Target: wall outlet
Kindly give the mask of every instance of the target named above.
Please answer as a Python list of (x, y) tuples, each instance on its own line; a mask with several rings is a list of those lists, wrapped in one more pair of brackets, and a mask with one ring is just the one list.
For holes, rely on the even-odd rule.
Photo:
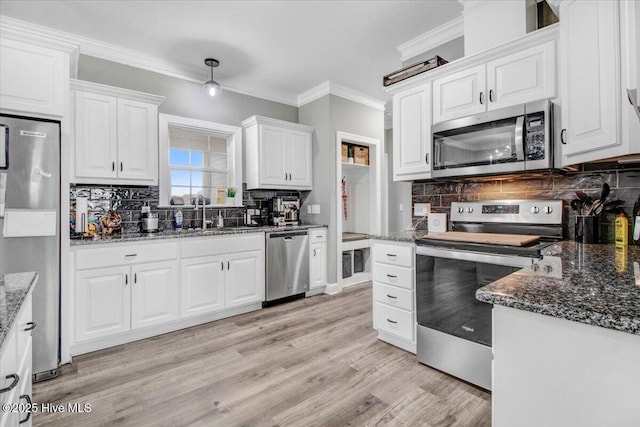
[(415, 203), (414, 206), (414, 216), (418, 217), (421, 216), (428, 216), (430, 212), (430, 203)]
[(320, 214), (320, 206), (319, 204), (316, 204), (312, 205), (312, 214)]
[(312, 205), (310, 204), (308, 205), (307, 206), (307, 214), (312, 214)]

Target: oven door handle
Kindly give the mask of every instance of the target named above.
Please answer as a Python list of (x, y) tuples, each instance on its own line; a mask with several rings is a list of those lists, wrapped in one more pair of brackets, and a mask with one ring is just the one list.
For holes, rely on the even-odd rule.
[(449, 248), (440, 248), (418, 245), (416, 248), (416, 254), (441, 258), (475, 262), (505, 266), (525, 268), (539, 261), (539, 258), (524, 257), (509, 255), (505, 255), (481, 253), (457, 250), (452, 250)]
[(524, 142), (525, 138), (524, 131), (525, 133), (524, 122), (524, 116), (519, 116), (516, 118), (515, 131), (515, 141), (516, 159), (519, 161), (524, 161)]

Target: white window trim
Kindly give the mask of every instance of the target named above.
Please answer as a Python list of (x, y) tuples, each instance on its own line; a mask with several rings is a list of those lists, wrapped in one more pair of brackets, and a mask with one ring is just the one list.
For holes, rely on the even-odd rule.
[[(169, 130), (170, 126), (177, 126), (211, 133), (218, 137), (227, 139), (229, 148), (228, 155), (232, 157), (230, 164), (235, 165), (229, 175), (229, 186), (237, 189), (234, 206), (241, 207), (243, 202), (242, 181), (242, 128), (213, 122), (165, 114), (160, 113), (159, 116), (159, 194), (161, 207), (176, 207), (169, 204), (170, 185), (169, 148)], [(221, 205), (212, 204), (208, 206), (223, 206)]]

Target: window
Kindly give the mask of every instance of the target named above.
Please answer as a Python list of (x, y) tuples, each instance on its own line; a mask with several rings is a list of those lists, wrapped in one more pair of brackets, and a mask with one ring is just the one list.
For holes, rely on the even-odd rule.
[[(160, 171), (160, 205), (174, 204), (181, 199), (185, 205), (195, 204), (204, 197), (207, 205), (225, 204), (225, 188), (232, 187), (241, 189), (242, 165), (242, 145), (240, 128), (192, 119), (160, 114)], [(242, 204), (241, 190), (236, 199), (237, 206)]]

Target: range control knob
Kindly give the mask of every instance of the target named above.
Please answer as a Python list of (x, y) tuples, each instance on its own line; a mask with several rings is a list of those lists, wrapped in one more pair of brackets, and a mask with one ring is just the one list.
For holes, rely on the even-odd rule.
[(545, 273), (550, 274), (553, 272), (553, 267), (551, 265), (547, 265), (543, 267), (545, 268), (543, 269)]
[(463, 212), (464, 214), (464, 209), (463, 207), (459, 207), (458, 209), (458, 213), (462, 214)]
[(530, 212), (534, 214), (538, 214), (539, 212), (539, 208), (537, 206), (533, 206), (530, 208)]
[(538, 272), (540, 268), (541, 267), (537, 264), (533, 264), (532, 266), (531, 264), (531, 270), (534, 272)]
[(551, 214), (553, 211), (552, 207), (548, 206), (547, 206), (543, 208), (543, 211), (547, 214)]
[(473, 208), (471, 207), (470, 206), (467, 210), (468, 213), (473, 213)]

